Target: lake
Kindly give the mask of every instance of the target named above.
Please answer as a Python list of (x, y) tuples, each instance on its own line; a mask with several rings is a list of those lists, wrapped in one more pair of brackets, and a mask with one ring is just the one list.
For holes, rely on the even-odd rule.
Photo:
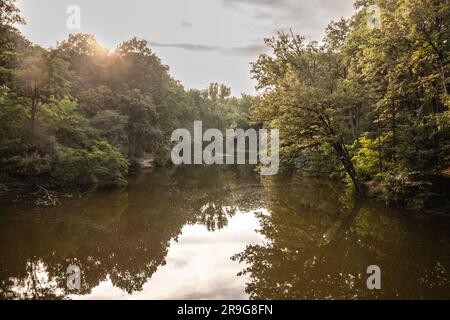
[[(326, 179), (305, 178), (291, 173), (281, 173), (275, 177), (261, 176), (248, 166), (182, 166), (158, 169), (135, 176), (126, 189), (74, 194), (61, 199), (61, 204), (54, 207), (39, 207), (27, 201), (2, 198), (0, 204), (0, 298), (95, 299), (363, 299), (450, 298), (450, 216), (388, 208), (383, 204), (359, 200), (337, 183)], [(367, 267), (378, 265), (381, 271), (381, 290), (367, 289)], [(80, 289), (70, 289), (67, 284), (69, 266), (78, 266), (80, 271)]]

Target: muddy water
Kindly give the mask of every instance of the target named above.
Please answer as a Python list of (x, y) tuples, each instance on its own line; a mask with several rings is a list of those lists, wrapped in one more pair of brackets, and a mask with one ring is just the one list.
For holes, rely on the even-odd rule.
[[(328, 180), (309, 179), (287, 174), (262, 178), (248, 167), (183, 167), (156, 170), (136, 177), (126, 189), (96, 192), (64, 199), (58, 207), (35, 207), (29, 203), (0, 200), (0, 298), (137, 299), (279, 299), (450, 298), (450, 217), (387, 208), (383, 205), (356, 200), (338, 185)], [(369, 265), (379, 265), (381, 272), (381, 290), (368, 290), (366, 282), (369, 276), (366, 272)], [(72, 265), (80, 268), (80, 289), (68, 285), (67, 268)]]

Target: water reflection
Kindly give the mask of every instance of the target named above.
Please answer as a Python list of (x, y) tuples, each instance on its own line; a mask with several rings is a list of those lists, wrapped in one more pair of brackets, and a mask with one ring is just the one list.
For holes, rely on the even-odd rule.
[[(220, 167), (194, 168), (177, 167), (142, 176), (125, 190), (97, 193), (85, 198), (68, 201), (56, 208), (35, 208), (31, 212), (26, 204), (3, 204), (0, 225), (0, 295), (4, 298), (62, 298), (69, 294), (66, 288), (66, 267), (73, 263), (81, 268), (83, 283), (80, 294), (89, 294), (97, 286), (107, 279), (114, 286), (130, 294), (141, 291), (144, 285), (160, 266), (164, 266), (171, 242), (176, 241), (181, 233), (183, 226), (203, 224), (210, 231), (219, 230), (227, 226), (227, 220), (234, 216), (238, 210), (249, 211), (259, 206), (259, 189), (252, 186), (258, 186), (258, 177), (242, 168), (225, 169)], [(56, 285), (50, 287), (46, 281), (40, 281), (43, 276)], [(38, 271), (35, 266), (42, 266)]]
[[(94, 193), (79, 199), (73, 198), (54, 208), (32, 208), (28, 203), (1, 202), (0, 225), (0, 298), (190, 298), (245, 298), (262, 299), (341, 298), (446, 298), (450, 297), (449, 273), (450, 269), (450, 218), (398, 211), (358, 201), (331, 182), (286, 175), (260, 178), (251, 168), (219, 166), (205, 167), (192, 166), (163, 169), (137, 177), (127, 189)], [(82, 291), (72, 292), (66, 289), (66, 267), (72, 263), (80, 266), (82, 274)], [(382, 291), (369, 291), (366, 287), (366, 267), (372, 264), (380, 265), (382, 272)]]
[(135, 292), (130, 295), (115, 286), (108, 280), (102, 283), (87, 296), (69, 296), (73, 299), (85, 298), (96, 299), (181, 299), (247, 299), (248, 295), (244, 289), (247, 278), (235, 277), (241, 267), (238, 263), (234, 263), (229, 259), (232, 255), (245, 249), (246, 244), (252, 243), (257, 244), (263, 242), (263, 237), (253, 231), (259, 227), (258, 221), (253, 214), (239, 212), (229, 221), (228, 226), (219, 232), (208, 232), (204, 226), (199, 224), (184, 226), (178, 239), (170, 243), (170, 249), (165, 260), (166, 264), (158, 269), (139, 292)]
[[(357, 299), (380, 298), (393, 299), (402, 298), (450, 298), (450, 292), (449, 271), (450, 273), (449, 219), (444, 217), (428, 217), (424, 214), (389, 210), (384, 207), (363, 203), (336, 191), (333, 185), (323, 181), (294, 177), (288, 185), (268, 180), (264, 183), (270, 215), (260, 215), (261, 233), (271, 241), (264, 245), (250, 245), (243, 251), (232, 258), (250, 265), (239, 274), (250, 276), (251, 280), (246, 284), (246, 291), (252, 299)], [(382, 271), (382, 290), (368, 290), (366, 284), (367, 275), (366, 270), (369, 265), (379, 265)]]

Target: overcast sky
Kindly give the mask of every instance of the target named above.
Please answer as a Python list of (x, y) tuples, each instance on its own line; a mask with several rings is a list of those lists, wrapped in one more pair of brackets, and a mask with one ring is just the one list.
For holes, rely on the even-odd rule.
[(204, 88), (211, 82), (220, 82), (231, 86), (234, 95), (238, 95), (242, 92), (253, 94), (255, 82), (251, 79), (249, 63), (256, 60), (257, 55), (265, 51), (263, 38), (273, 36), (277, 30), (287, 30), (291, 28), (296, 33), (301, 34), (312, 40), (322, 40), (323, 31), (330, 20), (338, 20), (341, 16), (348, 17), (353, 13), (353, 0), (17, 0), (18, 5), (28, 24), (20, 28), (26, 37), (43, 46), (48, 47), (65, 38), (75, 30), (69, 30), (65, 24), (69, 15), (65, 12), (70, 5), (78, 5), (81, 10), (81, 29), (75, 32), (93, 33), (99, 42), (109, 49), (113, 49), (121, 42), (129, 39), (134, 36), (147, 39), (155, 53), (161, 58), (163, 63), (170, 66), (170, 72), (188, 88)]

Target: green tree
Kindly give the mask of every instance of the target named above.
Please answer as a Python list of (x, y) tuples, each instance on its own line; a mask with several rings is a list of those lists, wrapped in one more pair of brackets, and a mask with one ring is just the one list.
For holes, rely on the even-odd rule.
[(362, 192), (361, 182), (355, 169), (350, 155), (346, 149), (347, 117), (349, 107), (356, 103), (358, 96), (353, 84), (345, 80), (345, 68), (341, 64), (337, 54), (318, 46), (315, 42), (305, 44), (304, 38), (297, 36), (292, 38), (284, 33), (279, 33), (277, 38), (267, 39), (266, 44), (273, 49), (273, 56), (261, 55), (257, 62), (253, 64), (253, 73), (258, 82), (258, 89), (263, 91), (262, 98), (258, 99), (253, 111), (253, 121), (262, 122), (271, 127), (280, 129), (282, 147), (281, 151), (287, 159), (291, 159), (294, 155), (304, 149), (316, 147), (327, 143), (333, 148), (344, 169), (351, 178), (358, 193)]

